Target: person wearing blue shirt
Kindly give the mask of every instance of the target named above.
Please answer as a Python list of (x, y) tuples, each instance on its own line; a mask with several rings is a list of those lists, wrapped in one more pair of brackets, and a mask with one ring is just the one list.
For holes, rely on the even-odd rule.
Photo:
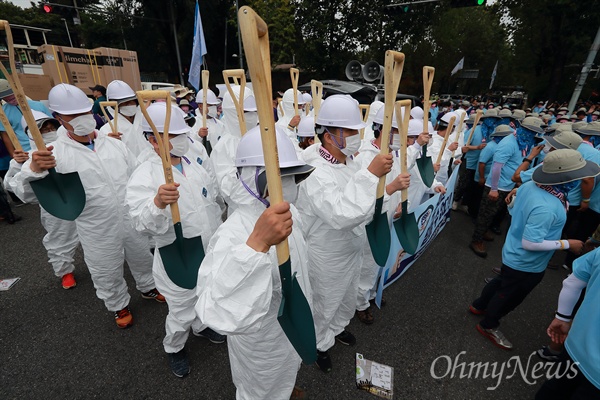
[(544, 103), (543, 101), (539, 101), (537, 106), (533, 108), (533, 113), (535, 113), (539, 114), (544, 111), (545, 107), (544, 108)]
[(502, 251), (502, 263), (500, 276), (491, 280), (483, 289), (479, 298), (475, 299), (469, 307), (471, 313), (484, 316), (477, 326), (477, 330), (497, 346), (504, 349), (512, 349), (513, 345), (498, 328), (500, 324), (500, 319), (515, 309), (542, 280), (547, 265), (555, 250), (567, 249), (579, 255), (583, 249), (583, 242), (579, 240), (560, 240), (563, 227), (566, 221), (567, 195), (578, 179), (600, 175), (600, 166), (592, 162), (586, 161), (576, 150), (562, 149), (549, 153), (542, 167), (535, 170), (531, 181), (523, 185), (518, 189), (512, 210), (512, 221)]
[[(568, 373), (558, 374), (544, 383), (536, 395), (535, 400), (590, 399), (600, 399), (600, 307), (600, 249), (596, 249), (577, 259), (573, 265), (573, 273), (564, 280), (562, 289), (559, 295), (557, 312), (547, 331), (554, 344), (565, 344), (565, 350), (561, 355), (562, 364), (560, 370)], [(585, 296), (574, 318), (575, 307), (582, 294), (586, 288)]]

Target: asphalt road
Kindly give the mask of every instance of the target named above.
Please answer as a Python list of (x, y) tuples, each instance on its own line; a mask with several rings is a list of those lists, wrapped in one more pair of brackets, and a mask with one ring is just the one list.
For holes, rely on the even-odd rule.
[[(184, 379), (175, 378), (169, 370), (162, 346), (167, 305), (141, 299), (128, 271), (126, 275), (132, 297), (130, 305), (134, 318), (134, 326), (125, 330), (117, 330), (112, 316), (96, 297), (90, 277), (79, 251), (76, 260), (77, 288), (63, 291), (49, 264), (41, 241), (44, 231), (39, 222), (39, 209), (33, 204), (15, 209), (24, 219), (13, 226), (0, 222), (0, 278), (22, 277), (10, 291), (0, 292), (0, 399), (107, 399), (116, 398), (139, 399), (235, 399), (226, 345), (216, 345), (191, 335), (187, 345), (192, 369), (190, 375)], [(334, 370), (327, 375), (312, 366), (301, 366), (297, 383), (308, 391), (311, 399), (376, 399), (372, 395), (355, 388), (355, 353), (360, 352), (368, 359), (394, 367), (394, 397), (398, 399), (532, 399), (542, 380), (532, 385), (523, 380), (515, 363), (498, 377), (468, 377), (468, 366), (461, 380), (460, 368), (440, 379), (433, 379), (431, 371), (432, 363), (438, 358), (434, 371), (437, 377), (445, 375), (449, 359), (471, 362), (496, 363), (498, 368), (513, 356), (519, 356), (524, 369), (531, 353), (547, 342), (545, 331), (553, 315), (562, 280), (567, 274), (562, 270), (548, 270), (543, 281), (517, 310), (502, 320), (502, 330), (515, 346), (513, 351), (505, 351), (495, 347), (474, 329), (479, 319), (467, 312), (467, 305), (478, 295), (491, 268), (499, 264), (502, 238), (498, 237), (489, 247), (490, 256), (485, 260), (476, 257), (467, 247), (472, 231), (470, 219), (462, 214), (453, 213), (451, 221), (422, 258), (395, 284), (385, 291), (387, 306), (375, 312), (376, 323), (368, 327), (353, 319), (348, 329), (357, 337), (357, 346), (349, 347), (338, 344), (331, 350)], [(531, 363), (540, 361), (533, 355)]]

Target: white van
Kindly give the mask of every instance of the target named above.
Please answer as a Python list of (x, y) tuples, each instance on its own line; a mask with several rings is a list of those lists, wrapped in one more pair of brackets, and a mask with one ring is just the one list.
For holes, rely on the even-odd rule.
[(142, 86), (142, 90), (169, 90), (174, 93), (175, 88), (174, 90), (175, 85), (170, 83), (160, 82), (143, 82), (141, 84)]

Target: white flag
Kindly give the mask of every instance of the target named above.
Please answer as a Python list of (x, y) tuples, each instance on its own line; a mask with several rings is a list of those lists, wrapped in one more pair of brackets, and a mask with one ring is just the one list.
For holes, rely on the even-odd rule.
[(451, 76), (458, 72), (458, 71), (463, 69), (464, 67), (464, 56), (457, 64), (454, 68), (451, 73)]
[(491, 76), (491, 82), (489, 88), (490, 90), (492, 87), (497, 73), (498, 61), (497, 61), (495, 65), (494, 69)]

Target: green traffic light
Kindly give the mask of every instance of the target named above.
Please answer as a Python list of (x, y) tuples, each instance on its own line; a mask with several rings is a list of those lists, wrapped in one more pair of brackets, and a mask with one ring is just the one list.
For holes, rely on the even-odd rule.
[(405, 6), (404, 8), (403, 6), (403, 12), (407, 13), (409, 10), (409, 6)]
[(483, 5), (485, 4), (485, 0), (477, 0), (477, 4), (479, 5)]

